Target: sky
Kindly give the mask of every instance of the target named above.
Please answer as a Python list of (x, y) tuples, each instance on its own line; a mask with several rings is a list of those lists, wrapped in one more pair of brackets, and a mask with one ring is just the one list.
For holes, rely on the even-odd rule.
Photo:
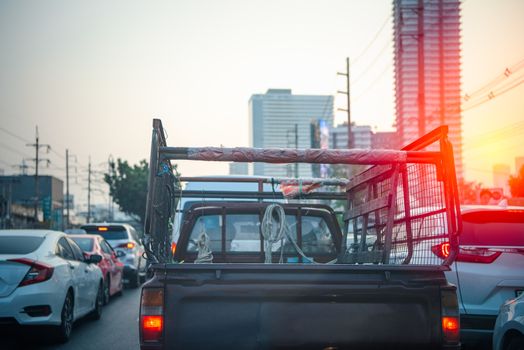
[[(345, 57), (351, 57), (352, 95), (352, 117), (357, 124), (368, 125), (379, 131), (393, 130), (394, 104), (391, 0), (352, 1), (346, 0), (263, 0), (93, 1), (53, 0), (16, 1), (0, 0), (0, 129), (0, 167), (7, 174), (19, 172), (13, 165), (20, 164), (23, 158), (34, 158), (34, 150), (24, 144), (34, 141), (37, 124), (41, 143), (50, 144), (53, 151), (41, 155), (52, 160), (49, 169), (42, 164), (42, 172), (64, 178), (65, 148), (76, 156), (76, 178), (71, 187), (78, 203), (85, 201), (88, 158), (97, 172), (104, 172), (109, 157), (125, 159), (132, 163), (148, 157), (152, 118), (161, 118), (168, 133), (168, 144), (172, 146), (248, 146), (248, 100), (252, 94), (263, 93), (270, 88), (290, 88), (294, 93), (331, 95), (344, 88), (344, 79), (335, 73), (345, 71)], [(524, 59), (524, 0), (466, 0), (462, 6), (462, 87), (464, 93), (474, 91), (503, 73), (505, 69)], [(492, 185), (492, 164), (503, 163), (513, 166), (515, 156), (524, 155), (524, 83), (505, 94), (463, 113), (463, 131), (465, 178)], [(227, 174), (227, 164), (183, 162), (179, 168), (184, 175)], [(96, 172), (94, 202), (104, 202), (106, 187)], [(337, 95), (335, 107), (345, 107), (345, 96)], [(336, 122), (345, 121), (345, 113), (336, 113)]]

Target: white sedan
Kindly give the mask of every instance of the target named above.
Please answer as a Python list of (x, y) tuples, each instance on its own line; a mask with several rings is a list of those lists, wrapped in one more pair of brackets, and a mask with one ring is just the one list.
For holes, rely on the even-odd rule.
[(81, 249), (62, 232), (46, 230), (0, 230), (0, 320), (2, 324), (39, 326), (41, 325), (52, 326), (57, 341), (64, 342), (69, 339), (74, 320), (89, 314), (96, 320), (101, 317), (103, 276), (96, 263), (102, 258), (98, 255), (92, 255), (89, 260), (85, 260)]

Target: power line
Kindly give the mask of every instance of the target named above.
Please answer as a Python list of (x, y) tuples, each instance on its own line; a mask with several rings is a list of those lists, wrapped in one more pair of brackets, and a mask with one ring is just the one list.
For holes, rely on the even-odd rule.
[(5, 133), (25, 143), (27, 143), (32, 142), (14, 133), (2, 127), (0, 127), (0, 131), (1, 130)]
[(11, 151), (12, 152), (16, 153), (24, 157), (30, 157), (30, 156), (24, 153), (20, 152), (20, 151), (9, 146), (3, 143), (0, 143), (0, 146)]
[(386, 44), (375, 57), (368, 65), (359, 76), (356, 77), (352, 82), (353, 85), (357, 85), (360, 80), (366, 75), (377, 62), (378, 60), (386, 50), (386, 49), (390, 47), (390, 42), (387, 42)]
[(353, 65), (357, 64), (357, 63), (365, 54), (371, 47), (373, 44), (378, 38), (381, 33), (385, 28), (389, 21), (392, 16), (391, 12), (386, 18), (380, 28), (376, 33), (372, 39), (368, 44), (362, 51), (361, 53), (357, 55), (355, 59), (352, 61)]
[(474, 91), (470, 93), (463, 96), (464, 101), (468, 101), (472, 98), (480, 93), (485, 91), (489, 89), (493, 86), (497, 85), (501, 82), (507, 79), (513, 75), (521, 69), (524, 68), (524, 59), (523, 59), (509, 67), (505, 68), (504, 72), (498, 76), (492, 79), (481, 87)]
[(353, 99), (353, 103), (357, 101), (369, 91), (377, 82), (381, 80), (386, 76), (385, 73), (392, 67), (389, 63), (388, 65), (384, 67), (384, 68), (378, 75), (369, 85), (364, 88), (362, 92)]
[(515, 88), (524, 83), (524, 79), (523, 79), (502, 90), (495, 92), (490, 92), (482, 101), (478, 102), (477, 103), (467, 107), (463, 108), (464, 111), (470, 110), (478, 107), (483, 104), (492, 100), (510, 91)]

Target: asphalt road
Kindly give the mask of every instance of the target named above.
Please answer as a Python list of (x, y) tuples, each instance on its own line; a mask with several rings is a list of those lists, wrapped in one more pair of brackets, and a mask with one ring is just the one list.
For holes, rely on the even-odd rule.
[(4, 338), (0, 342), (0, 348), (4, 349), (38, 349), (77, 350), (90, 350), (94, 349), (99, 350), (105, 349), (116, 350), (134, 350), (139, 349), (138, 328), (139, 300), (140, 298), (140, 288), (134, 289), (125, 289), (122, 297), (113, 297), (103, 310), (102, 318), (97, 321), (85, 319), (78, 320), (74, 326), (71, 338), (67, 344), (53, 344), (47, 339), (45, 334), (33, 333), (28, 334), (20, 333)]

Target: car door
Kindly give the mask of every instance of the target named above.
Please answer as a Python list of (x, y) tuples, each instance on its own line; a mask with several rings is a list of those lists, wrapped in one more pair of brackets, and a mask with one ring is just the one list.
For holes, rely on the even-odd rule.
[(100, 274), (95, 273), (100, 269), (94, 264), (88, 264), (85, 260), (81, 248), (73, 241), (69, 239), (68, 240), (75, 256), (75, 259), (78, 261), (81, 271), (83, 271), (83, 275), (81, 283), (82, 290), (81, 292), (81, 296), (83, 299), (83, 303), (85, 306), (85, 312), (89, 312), (94, 308), (95, 304), (96, 296), (98, 291), (99, 285), (99, 280)]
[(119, 286), (121, 282), (122, 276), (123, 265), (118, 261), (116, 254), (111, 247), (105, 240), (101, 240), (100, 243), (101, 248), (105, 255), (109, 263), (110, 267), (111, 289), (111, 293), (117, 292), (117, 286)]
[(61, 237), (58, 241), (57, 246), (57, 254), (66, 261), (68, 266), (71, 273), (71, 277), (74, 294), (74, 304), (75, 316), (84, 314), (86, 308), (85, 301), (83, 297), (83, 293), (82, 288), (84, 281), (84, 273), (79, 261), (76, 259), (72, 249), (68, 241), (65, 237)]

